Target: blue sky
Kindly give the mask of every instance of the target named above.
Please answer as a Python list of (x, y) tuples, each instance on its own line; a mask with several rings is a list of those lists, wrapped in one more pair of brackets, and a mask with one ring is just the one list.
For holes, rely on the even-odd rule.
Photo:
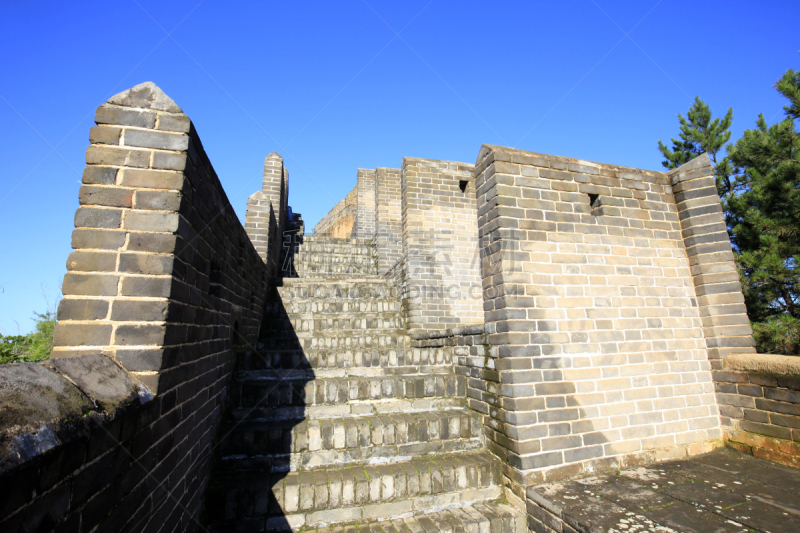
[(450, 2), (443, 0), (304, 2), (162, 2), (140, 0), (115, 2), (4, 2), (0, 10), (0, 248), (0, 334), (25, 333), (32, 328), (31, 314), (54, 304), (64, 275), (86, 146), (95, 108), (116, 93), (144, 81), (154, 81), (191, 117), (232, 203), (243, 220), (246, 197), (259, 188), (264, 156), (277, 149), (290, 172), (290, 205), (304, 216), (308, 229), (354, 186), (357, 167), (399, 167), (403, 156), (474, 162), (482, 142), (649, 169), (662, 169), (656, 140), (677, 136), (677, 113), (685, 113), (696, 94), (707, 100), (716, 116), (734, 107), (734, 139), (763, 112), (770, 123), (780, 119), (784, 102), (771, 86), (787, 68), (800, 68), (800, 37), (793, 22), (800, 19), (800, 3), (792, 1), (724, 2), (581, 0), (558, 2)]

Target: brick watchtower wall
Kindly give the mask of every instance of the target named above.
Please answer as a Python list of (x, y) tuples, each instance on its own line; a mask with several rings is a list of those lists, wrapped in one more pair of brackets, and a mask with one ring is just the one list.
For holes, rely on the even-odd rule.
[(422, 330), (443, 329), (483, 322), (483, 305), (481, 296), (478, 254), (478, 229), (476, 215), (477, 211), (472, 173), (474, 166), (470, 164), (404, 157), (402, 168), (402, 247), (405, 286), (403, 287), (405, 304), (408, 310), (409, 328)]
[(191, 531), (199, 529), (200, 508), (208, 478), (211, 444), (233, 367), (235, 346), (255, 346), (264, 307), (266, 268), (232, 208), (188, 116), (153, 83), (144, 83), (117, 95), (98, 108), (91, 133), (72, 241), (74, 251), (68, 258), (51, 362), (4, 365), (0, 372), (0, 406), (5, 414), (0, 432), (0, 486), (18, 489), (19, 497), (4, 497), (0, 507), (0, 531)]
[(518, 497), (524, 498), (521, 488), (535, 482), (704, 449), (721, 434), (694, 280), (682, 233), (681, 215), (672, 193), (670, 178), (664, 174), (484, 145), (475, 170), (477, 191), (486, 328), (491, 356), (473, 370), (469, 393), (472, 406), (484, 413), (490, 449), (506, 461), (506, 474)]

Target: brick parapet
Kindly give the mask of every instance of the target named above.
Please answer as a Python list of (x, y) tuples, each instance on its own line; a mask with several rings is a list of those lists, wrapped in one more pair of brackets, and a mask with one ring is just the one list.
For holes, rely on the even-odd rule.
[(402, 259), (404, 271), (403, 297), (408, 311), (409, 326), (412, 330), (444, 329), (483, 322), (478, 255), (477, 211), (472, 173), (474, 165), (464, 163), (405, 157), (403, 161), (401, 176)]
[(379, 167), (376, 170), (375, 187), (376, 209), (375, 219), (376, 227), (376, 243), (378, 259), (378, 271), (379, 275), (385, 276), (400, 259), (402, 255), (402, 221), (401, 204), (402, 200), (401, 187), (401, 170)]
[(357, 172), (357, 213), (353, 231), (353, 238), (364, 239), (371, 239), (375, 236), (376, 196), (376, 189), (375, 185), (376, 175), (375, 169), (367, 169), (359, 168)]
[(286, 227), (286, 223), (288, 200), (288, 171), (284, 168), (282, 158), (276, 151), (265, 157), (262, 185), (262, 190), (256, 192), (247, 199), (245, 226), (247, 234), (261, 258), (267, 265), (269, 279), (279, 276), (280, 267), (279, 262), (283, 245), (283, 238)]
[[(84, 530), (131, 530), (164, 531), (196, 529), (208, 474), (211, 444), (233, 367), (235, 347), (256, 344), (264, 306), (266, 268), (233, 210), (189, 118), (156, 86), (147, 82), (115, 96), (98, 108), (90, 138), (72, 241), (74, 250), (68, 259), (51, 360), (58, 369), (99, 355), (127, 370), (127, 376), (155, 399), (91, 428), (75, 442), (60, 439), (45, 457), (61, 458), (50, 466), (51, 489), (32, 498), (25, 509), (47, 508), (46, 529), (71, 529), (78, 522)], [(23, 521), (41, 519), (34, 511), (20, 510)], [(19, 468), (40, 468), (34, 460)], [(54, 507), (53, 497), (64, 503)]]
[(614, 462), (615, 458), (711, 441), (720, 437), (719, 420), (693, 284), (670, 182), (665, 174), (485, 145), (481, 150), (475, 170), (479, 220), (485, 320), (493, 370), (481, 369), (480, 392), (469, 405), (486, 414), (488, 448), (507, 462), (506, 476), (520, 487), (556, 470), (562, 472)]
[(755, 353), (755, 345), (724, 216), (716, 187), (713, 167), (707, 154), (703, 154), (668, 174), (674, 192), (676, 205), (681, 226), (681, 233), (688, 258), (709, 358), (713, 369), (720, 369), (725, 355), (732, 353)]
[(800, 467), (800, 357), (765, 354), (744, 353), (726, 355), (722, 368), (714, 372), (715, 386), (722, 424), (724, 438), (731, 446), (756, 456), (795, 467)]

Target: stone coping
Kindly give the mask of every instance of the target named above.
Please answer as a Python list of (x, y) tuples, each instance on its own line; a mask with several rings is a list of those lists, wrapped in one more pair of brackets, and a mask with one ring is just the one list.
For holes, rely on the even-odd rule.
[(153, 399), (153, 393), (108, 357), (98, 352), (84, 355), (54, 359), (38, 363), (15, 363), (0, 365), (0, 474), (53, 448), (86, 435), (92, 428)]
[(481, 335), (486, 333), (486, 329), (485, 324), (475, 324), (440, 330), (411, 330), (411, 336), (413, 340), (425, 340), (438, 339), (457, 336), (476, 335)]
[(729, 370), (745, 372), (752, 372), (777, 375), (785, 375), (800, 376), (800, 356), (792, 356), (772, 354), (766, 354), (748, 353), (746, 354), (731, 354), (725, 357), (724, 362), (724, 369)]

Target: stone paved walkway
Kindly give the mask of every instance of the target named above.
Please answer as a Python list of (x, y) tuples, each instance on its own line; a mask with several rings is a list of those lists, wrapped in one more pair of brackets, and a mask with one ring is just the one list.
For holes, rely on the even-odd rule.
[(527, 493), (530, 530), (537, 532), (685, 532), (743, 532), (800, 533), (800, 471), (772, 463), (726, 448), (686, 460), (674, 461), (576, 480), (545, 484), (530, 488)]

